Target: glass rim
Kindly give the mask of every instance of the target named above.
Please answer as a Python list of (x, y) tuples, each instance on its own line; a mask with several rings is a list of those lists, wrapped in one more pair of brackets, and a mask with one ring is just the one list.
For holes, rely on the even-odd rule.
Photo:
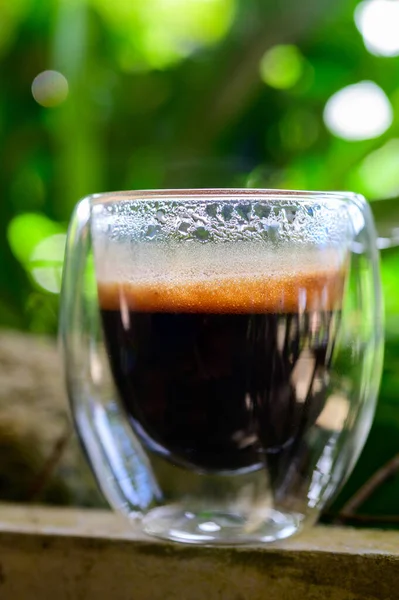
[(169, 188), (165, 189), (153, 189), (137, 190), (115, 191), (96, 193), (87, 196), (82, 200), (89, 200), (93, 204), (117, 203), (124, 201), (147, 201), (159, 199), (166, 200), (200, 200), (204, 201), (211, 200), (226, 201), (237, 198), (244, 197), (248, 199), (266, 199), (308, 201), (325, 201), (338, 200), (363, 206), (367, 203), (365, 198), (360, 194), (350, 191), (317, 191), (276, 189), (268, 188)]

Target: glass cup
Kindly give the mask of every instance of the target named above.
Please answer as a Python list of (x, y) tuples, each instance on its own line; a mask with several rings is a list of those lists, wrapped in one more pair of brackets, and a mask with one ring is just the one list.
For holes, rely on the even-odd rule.
[(381, 295), (375, 233), (369, 206), (361, 196), (349, 193), (292, 192), (269, 190), (210, 189), (106, 193), (87, 197), (78, 204), (69, 228), (62, 294), (61, 328), (68, 390), (76, 428), (100, 486), (112, 506), (132, 519), (140, 518), (146, 533), (175, 541), (204, 544), (266, 542), (284, 538), (315, 522), (322, 509), (344, 482), (358, 458), (372, 422), (381, 371), (383, 348)]

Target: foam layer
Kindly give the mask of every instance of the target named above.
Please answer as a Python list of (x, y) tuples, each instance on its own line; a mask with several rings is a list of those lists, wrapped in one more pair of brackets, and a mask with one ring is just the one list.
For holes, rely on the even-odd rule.
[(295, 312), (317, 310), (331, 310), (339, 308), (342, 301), (344, 281), (344, 270), (331, 269), (327, 270), (310, 271), (267, 275), (252, 274), (238, 275), (217, 275), (199, 278), (192, 277), (175, 279), (170, 278), (130, 281), (114, 281), (100, 282), (98, 288), (100, 307), (107, 310), (133, 310), (138, 312), (235, 313)]

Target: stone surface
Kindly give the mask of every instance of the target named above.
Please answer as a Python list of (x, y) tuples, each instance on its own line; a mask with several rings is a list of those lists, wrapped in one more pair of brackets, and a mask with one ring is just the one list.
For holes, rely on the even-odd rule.
[(53, 598), (60, 600), (97, 600), (103, 598), (118, 600), (312, 600), (396, 600), (399, 568), (398, 533), (319, 527), (313, 528), (290, 540), (270, 545), (252, 547), (206, 548), (164, 543), (144, 536), (137, 525), (131, 525), (109, 512), (34, 508), (0, 505), (0, 596), (2, 600)]
[[(260, 547), (212, 548), (190, 547), (164, 543), (146, 537), (138, 527), (109, 512), (4, 505), (0, 506), (0, 600), (17, 599), (97, 600), (103, 598), (115, 600), (297, 600), (396, 600), (399, 568), (399, 538), (398, 533), (317, 527), (283, 543)], [(54, 341), (5, 332), (0, 335), (0, 499), (57, 503), (70, 503), (93, 506), (103, 503), (75, 437), (69, 437), (64, 451), (42, 487), (37, 492), (37, 484), (57, 445), (68, 433), (70, 426), (60, 364)]]
[[(61, 363), (55, 341), (19, 333), (2, 331), (0, 335), (0, 500), (7, 501), (40, 502), (86, 506), (104, 506), (104, 501), (98, 490), (70, 424), (66, 395), (64, 389)], [(57, 451), (57, 446), (66, 439), (65, 447), (52, 467), (48, 467)]]

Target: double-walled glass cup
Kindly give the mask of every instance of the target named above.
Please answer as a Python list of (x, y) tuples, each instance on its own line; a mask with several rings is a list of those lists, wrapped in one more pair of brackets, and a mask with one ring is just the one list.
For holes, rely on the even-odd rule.
[(352, 470), (370, 429), (380, 377), (383, 347), (380, 285), (374, 225), (367, 203), (358, 194), (245, 190), (174, 190), (112, 193), (89, 196), (78, 204), (69, 229), (63, 285), (61, 325), (68, 390), (76, 428), (102, 490), (112, 506), (132, 519), (141, 518), (145, 532), (176, 541), (205, 544), (268, 541), (284, 538), (312, 523)]

